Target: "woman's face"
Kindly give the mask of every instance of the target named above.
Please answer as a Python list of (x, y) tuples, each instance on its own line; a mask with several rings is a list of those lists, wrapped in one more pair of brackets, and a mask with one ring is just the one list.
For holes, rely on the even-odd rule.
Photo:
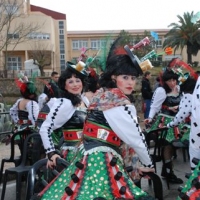
[(124, 94), (129, 95), (132, 93), (135, 87), (136, 81), (136, 77), (131, 75), (120, 75), (116, 76), (113, 76), (112, 79), (114, 79), (116, 82), (117, 87), (121, 90)]
[(76, 76), (72, 76), (72, 77), (66, 80), (65, 85), (65, 90), (66, 90), (70, 93), (74, 94), (75, 95), (81, 94), (82, 88), (83, 90), (83, 85), (81, 79), (79, 78), (74, 77)]
[(166, 81), (166, 83), (171, 90), (172, 90), (176, 87), (177, 83), (177, 80), (173, 79), (170, 79)]

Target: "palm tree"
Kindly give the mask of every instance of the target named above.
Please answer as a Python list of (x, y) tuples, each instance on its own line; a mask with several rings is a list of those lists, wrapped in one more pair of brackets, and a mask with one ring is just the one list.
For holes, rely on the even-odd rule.
[(166, 38), (163, 44), (163, 48), (171, 47), (174, 48), (174, 54), (177, 49), (181, 49), (181, 52), (186, 45), (187, 51), (187, 62), (191, 64), (192, 64), (192, 55), (195, 56), (196, 56), (200, 48), (200, 29), (199, 31), (200, 25), (200, 21), (198, 21), (194, 23), (191, 22), (191, 20), (194, 16), (193, 12), (189, 13), (187, 12), (183, 14), (183, 18), (179, 15), (176, 16), (179, 18), (179, 24), (177, 23), (172, 23), (167, 27), (172, 27), (169, 31), (165, 36)]

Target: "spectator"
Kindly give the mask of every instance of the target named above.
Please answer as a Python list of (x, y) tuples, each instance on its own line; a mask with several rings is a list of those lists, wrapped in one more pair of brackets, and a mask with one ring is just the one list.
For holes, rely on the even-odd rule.
[(150, 85), (150, 81), (149, 81), (151, 77), (151, 73), (148, 71), (147, 70), (144, 74), (144, 76), (142, 80), (142, 89), (141, 87), (142, 97), (143, 97), (145, 106), (143, 107), (145, 107), (144, 112), (144, 119), (147, 119), (149, 114), (151, 101), (153, 93)]

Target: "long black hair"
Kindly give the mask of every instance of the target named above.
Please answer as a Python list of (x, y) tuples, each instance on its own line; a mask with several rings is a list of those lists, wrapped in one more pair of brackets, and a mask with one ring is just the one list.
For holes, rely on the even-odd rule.
[(116, 88), (117, 87), (115, 81), (114, 83), (111, 77), (113, 75), (119, 76), (117, 75), (130, 75), (138, 77), (139, 75), (139, 74), (133, 63), (128, 55), (124, 54), (120, 55), (114, 55), (110, 57), (107, 61), (106, 66), (106, 71), (102, 74), (100, 79), (99, 81), (100, 87), (112, 88)]
[(71, 68), (66, 68), (66, 69), (62, 74), (61, 72), (61, 76), (60, 76), (58, 81), (58, 85), (60, 89), (60, 97), (66, 98), (70, 100), (71, 100), (73, 106), (76, 106), (80, 104), (81, 103), (81, 99), (79, 95), (75, 95), (69, 92), (65, 89), (66, 80), (73, 77), (73, 76), (80, 79), (83, 85), (84, 88), (85, 82), (85, 78), (84, 76), (80, 74), (81, 73), (77, 71), (77, 72), (74, 70), (69, 69)]
[(167, 84), (166, 85), (166, 81), (171, 80), (172, 79), (177, 81), (178, 84), (178, 75), (171, 70), (165, 69), (167, 70), (163, 73), (162, 78), (163, 88), (165, 89), (166, 93), (172, 92), (171, 91), (171, 90)]

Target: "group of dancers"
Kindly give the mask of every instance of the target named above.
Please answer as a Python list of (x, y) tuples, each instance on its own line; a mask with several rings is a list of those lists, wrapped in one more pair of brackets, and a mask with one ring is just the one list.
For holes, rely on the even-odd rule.
[[(58, 80), (59, 96), (55, 98), (52, 96), (41, 110), (36, 97), (36, 90), (33, 83), (29, 81), (18, 83), (22, 96), (13, 106), (10, 110), (11, 116), (21, 131), (22, 125), (37, 127), (42, 139), (45, 151), (48, 158), (47, 167), (52, 168), (56, 167), (56, 159), (60, 157), (64, 158), (70, 165), (65, 169), (37, 195), (37, 199), (50, 200), (48, 199), (105, 200), (117, 199), (120, 200), (127, 199), (150, 200), (154, 198), (135, 185), (133, 179), (126, 170), (121, 150), (121, 146), (125, 144), (134, 150), (138, 156), (141, 164), (138, 170), (141, 177), (144, 172), (155, 172), (155, 170), (144, 135), (140, 127), (137, 116), (137, 112), (132, 98), (132, 94), (135, 88), (137, 77), (142, 74), (142, 70), (135, 55), (126, 47), (123, 51), (117, 51), (120, 45), (116, 45), (116, 40), (111, 47), (106, 60), (105, 70), (99, 78), (96, 72), (85, 63), (80, 61), (76, 64), (69, 62), (67, 64), (66, 70), (62, 72)], [(178, 139), (178, 135), (185, 126), (189, 127), (190, 134), (181, 137), (189, 141), (190, 155), (191, 160), (193, 157), (200, 158), (198, 138), (198, 115), (197, 111), (200, 104), (198, 99), (199, 89), (197, 80), (197, 76), (191, 73), (186, 77), (181, 77), (177, 66), (182, 66), (183, 63), (176, 59), (171, 62), (161, 78), (162, 81), (161, 86), (156, 89), (153, 96), (149, 117), (144, 122), (149, 123), (154, 122), (149, 131), (162, 127), (168, 127), (167, 135), (165, 139), (166, 144), (163, 151), (163, 155), (164, 162), (161, 175), (168, 178), (171, 183), (183, 184), (183, 181), (174, 174), (173, 167), (173, 143)], [(63, 142), (60, 149), (61, 154), (56, 151), (58, 140), (63, 138)], [(183, 120), (190, 117), (190, 123)], [(196, 167), (191, 163), (192, 171)], [(191, 84), (191, 88), (187, 86)]]

